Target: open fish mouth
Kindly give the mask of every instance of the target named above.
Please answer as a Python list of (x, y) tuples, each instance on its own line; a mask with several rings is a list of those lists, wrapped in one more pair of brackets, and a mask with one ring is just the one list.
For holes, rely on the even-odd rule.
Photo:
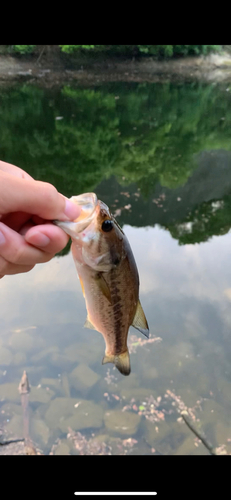
[(67, 222), (55, 220), (52, 222), (64, 230), (68, 234), (73, 237), (79, 233), (86, 229), (91, 222), (94, 216), (94, 213), (98, 203), (97, 197), (95, 193), (85, 193), (80, 195), (71, 197), (69, 200), (81, 207), (81, 211), (79, 217), (72, 222)]

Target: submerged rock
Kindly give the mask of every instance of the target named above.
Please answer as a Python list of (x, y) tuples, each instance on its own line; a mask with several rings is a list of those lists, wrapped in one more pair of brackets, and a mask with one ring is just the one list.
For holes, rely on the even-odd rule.
[(88, 428), (101, 428), (103, 421), (103, 412), (102, 408), (98, 405), (90, 401), (82, 400), (78, 406), (75, 410), (74, 414), (64, 420), (59, 422), (59, 428), (64, 432), (68, 432), (69, 427), (75, 431)]
[(100, 378), (99, 375), (86, 365), (84, 364), (80, 364), (71, 372), (70, 377), (71, 383), (74, 388), (84, 393), (86, 392), (95, 385)]
[(70, 455), (70, 451), (72, 447), (71, 443), (66, 439), (60, 441), (55, 448), (54, 453), (54, 455)]
[(65, 397), (70, 397), (70, 390), (68, 376), (66, 372), (65, 371), (62, 375), (61, 381), (62, 383), (62, 389)]
[(102, 348), (101, 345), (94, 343), (96, 342), (85, 344), (87, 343), (76, 342), (65, 348), (64, 352), (70, 361), (76, 363), (76, 362), (89, 364), (93, 363), (97, 361), (101, 362), (103, 356), (102, 352)]
[(184, 441), (177, 449), (174, 455), (208, 455), (210, 454), (208, 450), (206, 449), (202, 443), (198, 443), (198, 446), (195, 446), (195, 442), (193, 436), (188, 436)]
[(214, 400), (210, 399), (208, 399), (203, 402), (202, 408), (203, 410), (203, 422), (204, 424), (211, 423), (216, 423), (219, 421), (223, 421), (225, 420), (224, 409), (221, 405)]
[[(1, 416), (2, 416), (4, 421), (9, 420), (10, 420), (16, 415), (22, 416), (23, 412), (21, 404), (17, 404), (9, 402), (4, 404), (1, 407)], [(29, 414), (29, 418), (31, 418), (33, 414), (33, 411), (29, 404), (28, 412)]]
[(70, 427), (74, 430), (77, 430), (92, 427), (99, 427), (102, 425), (103, 411), (101, 407), (91, 401), (73, 398), (55, 398), (50, 404), (48, 409), (45, 414), (45, 419), (49, 427), (53, 429), (58, 428), (62, 430), (62, 432), (68, 432), (68, 427)]
[(11, 419), (6, 425), (6, 429), (10, 434), (18, 437), (19, 438), (23, 438), (23, 417), (21, 413), (21, 415), (17, 414), (18, 415), (14, 415)]
[(57, 427), (58, 427), (59, 423), (63, 421), (66, 418), (74, 413), (75, 409), (75, 405), (77, 404), (78, 400), (75, 398), (57, 397), (51, 401), (49, 407), (46, 412), (45, 415), (45, 419), (50, 427), (53, 429)]
[(150, 446), (155, 448), (160, 441), (167, 438), (172, 432), (172, 428), (169, 424), (164, 421), (158, 422), (150, 422), (147, 420), (145, 420), (145, 426), (144, 431), (145, 439)]
[(50, 432), (49, 428), (44, 421), (40, 419), (32, 418), (31, 421), (30, 425), (31, 433), (32, 440), (35, 440), (39, 444), (46, 445), (48, 442), (50, 434)]
[[(30, 436), (32, 440), (38, 442), (39, 445), (46, 445), (48, 441), (50, 433), (49, 428), (43, 420), (30, 417)], [(19, 437), (23, 437), (23, 432), (24, 428), (23, 417), (22, 415), (14, 415), (6, 426), (6, 430), (11, 434)]]
[(18, 389), (18, 384), (16, 383), (6, 383), (0, 385), (0, 400), (19, 401), (20, 401), (20, 397)]
[(29, 401), (32, 402), (36, 402), (45, 403), (49, 402), (51, 398), (55, 395), (55, 392), (50, 389), (47, 390), (47, 389), (40, 387), (31, 387), (31, 390), (29, 396)]
[(104, 421), (107, 428), (117, 433), (121, 434), (125, 434), (132, 435), (136, 433), (141, 419), (141, 417), (137, 414), (127, 411), (122, 412), (121, 410), (114, 410), (110, 411), (107, 411), (104, 416)]
[(48, 357), (55, 353), (59, 352), (59, 348), (56, 346), (51, 346), (42, 350), (36, 354), (31, 357), (31, 361), (34, 363), (36, 363), (43, 360), (43, 361)]
[(63, 391), (61, 384), (61, 379), (59, 378), (46, 378), (44, 377), (40, 379), (40, 384), (45, 388), (54, 389), (52, 390), (59, 391), (61, 394)]
[(57, 352), (53, 352), (51, 355), (50, 359), (50, 363), (54, 366), (62, 370), (66, 370), (70, 369), (70, 362), (67, 356), (60, 354)]

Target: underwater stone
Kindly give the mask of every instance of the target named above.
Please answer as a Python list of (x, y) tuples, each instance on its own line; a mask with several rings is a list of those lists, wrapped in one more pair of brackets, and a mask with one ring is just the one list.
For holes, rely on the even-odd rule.
[[(49, 437), (50, 431), (48, 427), (44, 421), (40, 419), (33, 419), (33, 415), (30, 419), (29, 430), (32, 441), (39, 441), (39, 444), (43, 444), (43, 445), (47, 444)], [(14, 435), (19, 437), (23, 437), (23, 431), (24, 427), (23, 420), (23, 415), (14, 415), (10, 421), (6, 426), (7, 431)]]
[(69, 426), (72, 430), (76, 431), (87, 428), (101, 428), (103, 421), (103, 412), (102, 408), (98, 405), (90, 401), (86, 400), (82, 400), (76, 409), (75, 407), (73, 415), (59, 422), (59, 427), (62, 432), (68, 432)]
[(69, 346), (65, 348), (64, 352), (70, 361), (76, 363), (76, 362), (90, 364), (102, 359), (103, 356), (102, 351), (102, 347), (99, 345), (95, 345), (93, 342), (93, 345), (89, 343), (86, 346), (86, 343), (74, 343)]
[(29, 401), (32, 402), (48, 403), (53, 396), (54, 396), (55, 392), (50, 389), (48, 390), (44, 388), (40, 387), (31, 387), (31, 390), (29, 394)]
[(58, 444), (56, 448), (55, 447), (54, 455), (69, 455), (70, 453), (70, 442), (69, 444), (67, 440), (63, 440), (59, 443)]
[(151, 422), (146, 419), (145, 420), (145, 438), (148, 443), (153, 447), (157, 446), (157, 443), (161, 440), (165, 438), (172, 433), (172, 427), (164, 421), (158, 422)]
[(39, 361), (44, 360), (50, 355), (56, 352), (59, 352), (59, 348), (56, 346), (51, 346), (53, 347), (48, 347), (42, 350), (38, 353), (32, 356), (31, 360), (33, 363), (37, 363)]
[(22, 438), (23, 436), (23, 416), (21, 415), (14, 415), (10, 421), (6, 425), (6, 430), (12, 434), (13, 435), (19, 437), (17, 438)]
[(131, 435), (136, 433), (141, 419), (140, 415), (127, 411), (122, 412), (121, 410), (112, 410), (106, 412), (104, 416), (105, 425), (109, 429), (117, 433), (122, 434)]
[(66, 418), (73, 414), (76, 410), (75, 405), (79, 403), (82, 400), (75, 398), (57, 397), (51, 401), (49, 407), (46, 412), (45, 415), (45, 420), (47, 421), (50, 428), (56, 428), (59, 424), (61, 422)]
[(6, 383), (0, 385), (0, 400), (19, 401), (20, 401), (20, 397), (18, 389), (18, 385), (20, 384), (12, 383)]
[(219, 421), (223, 421), (226, 419), (224, 413), (224, 408), (220, 405), (216, 401), (211, 399), (208, 399), (203, 402), (202, 408), (203, 412), (203, 423), (204, 425), (210, 422), (212, 423), (216, 423)]
[(66, 372), (62, 373), (61, 381), (62, 383), (62, 389), (65, 397), (70, 397), (70, 390), (68, 376)]
[(98, 374), (91, 369), (91, 368), (84, 364), (79, 364), (71, 373), (70, 375), (71, 383), (74, 388), (83, 392), (84, 392), (94, 386), (100, 378)]
[(41, 377), (40, 383), (42, 386), (46, 388), (47, 386), (50, 390), (51, 388), (54, 389), (56, 391), (64, 392), (61, 386), (61, 379), (59, 378), (47, 378), (43, 377), (42, 379)]
[(69, 370), (70, 368), (70, 362), (67, 356), (54, 352), (53, 354), (52, 352), (50, 359), (50, 363), (54, 366), (62, 370)]
[[(12, 418), (15, 414), (20, 415), (22, 415), (22, 409), (21, 404), (17, 404), (8, 402), (8, 403), (3, 404), (1, 407), (1, 414), (2, 414), (4, 419), (9, 417)], [(29, 410), (30, 412), (30, 407)]]
[(39, 419), (34, 419), (32, 418), (30, 422), (31, 435), (32, 439), (33, 440), (37, 441), (42, 444), (45, 445), (48, 443), (50, 432), (49, 428), (43, 420)]
[(179, 447), (174, 454), (175, 455), (208, 455), (210, 454), (208, 450), (204, 447), (202, 443), (198, 443), (199, 445), (197, 448), (194, 443), (195, 436), (193, 439), (193, 436), (188, 436), (184, 441)]

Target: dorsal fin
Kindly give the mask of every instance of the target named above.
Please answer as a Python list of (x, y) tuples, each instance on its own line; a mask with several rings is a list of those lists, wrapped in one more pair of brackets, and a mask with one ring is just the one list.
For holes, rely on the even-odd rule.
[(146, 317), (142, 308), (140, 301), (138, 301), (136, 312), (132, 323), (132, 326), (138, 330), (145, 336), (148, 338), (149, 338), (149, 327), (147, 322)]

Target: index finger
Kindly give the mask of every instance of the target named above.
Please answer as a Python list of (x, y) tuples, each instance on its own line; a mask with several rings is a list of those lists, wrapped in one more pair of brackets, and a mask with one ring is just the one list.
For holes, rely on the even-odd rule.
[(29, 174), (20, 168), (16, 166), (6, 162), (0, 161), (0, 170), (5, 171), (5, 172), (15, 176), (18, 177), (25, 179), (33, 179)]
[(57, 219), (62, 220), (75, 220), (79, 215), (81, 210), (77, 205), (71, 202), (56, 190), (54, 186), (48, 183), (40, 181), (36, 181), (31, 178), (22, 178), (14, 176), (0, 170), (0, 184), (1, 188), (0, 207), (0, 214), (6, 214), (12, 212), (17, 212), (21, 211), (33, 215), (37, 215), (44, 219), (49, 220)]

